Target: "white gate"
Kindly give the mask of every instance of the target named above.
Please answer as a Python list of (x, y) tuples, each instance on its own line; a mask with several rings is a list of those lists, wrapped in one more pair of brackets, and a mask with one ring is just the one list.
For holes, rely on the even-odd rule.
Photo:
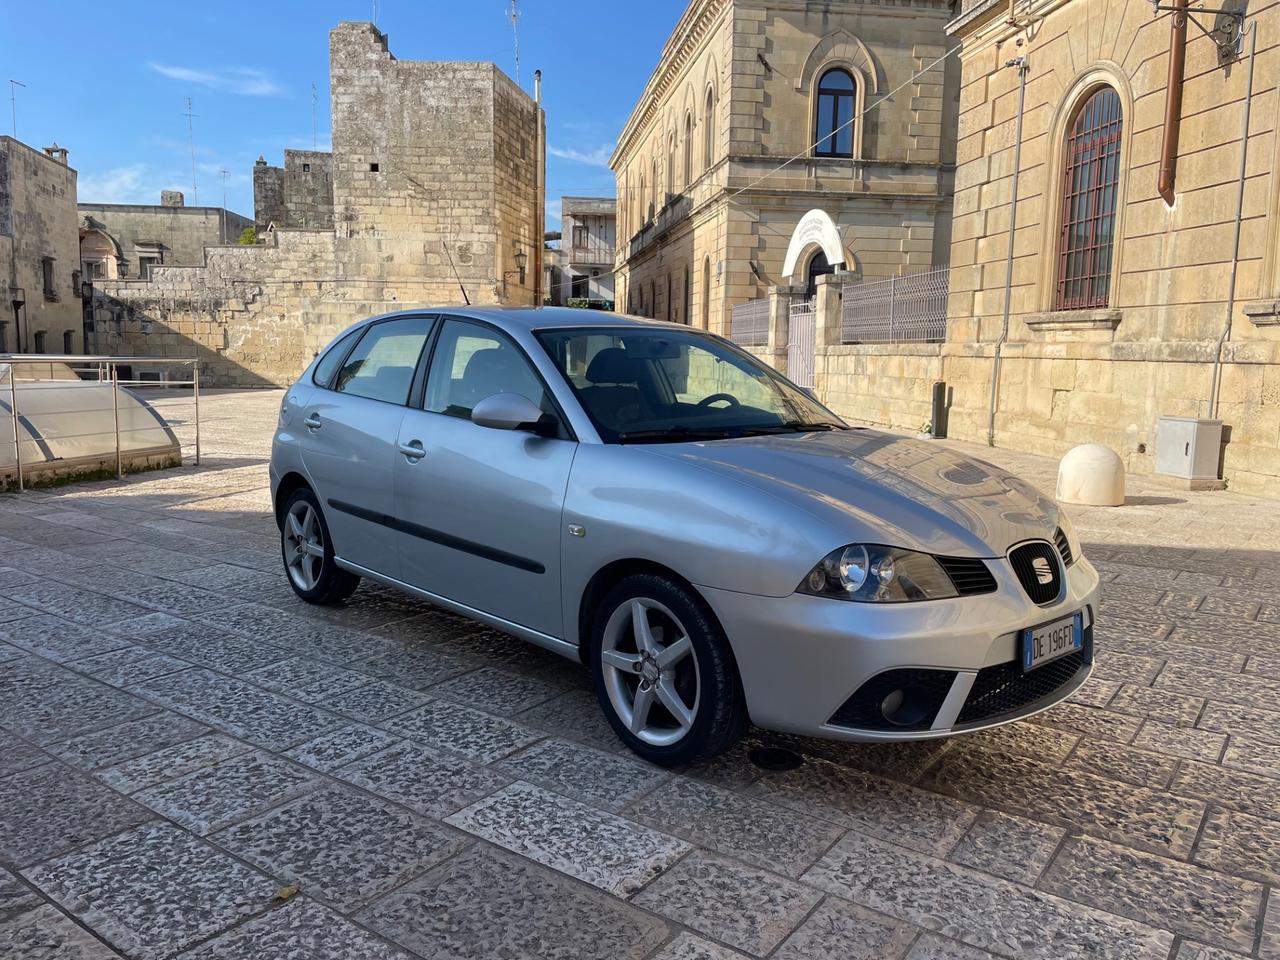
[(812, 299), (791, 303), (789, 311), (789, 330), (787, 352), (787, 375), (790, 380), (799, 386), (812, 389), (814, 385), (814, 377), (816, 342), (815, 318), (816, 314), (816, 302)]

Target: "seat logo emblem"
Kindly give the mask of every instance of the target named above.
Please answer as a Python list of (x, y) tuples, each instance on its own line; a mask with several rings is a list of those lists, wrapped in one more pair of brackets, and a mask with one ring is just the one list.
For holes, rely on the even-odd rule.
[(1048, 585), (1053, 582), (1054, 576), (1049, 560), (1041, 556), (1032, 558), (1032, 568), (1034, 572), (1038, 583), (1042, 585)]

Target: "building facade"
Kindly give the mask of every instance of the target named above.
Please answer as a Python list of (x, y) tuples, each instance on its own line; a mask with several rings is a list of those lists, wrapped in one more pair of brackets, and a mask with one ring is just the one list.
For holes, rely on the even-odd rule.
[[(728, 332), (732, 306), (763, 297), (776, 286), (812, 293), (814, 277), (840, 268), (853, 278), (887, 277), (944, 263), (949, 253), (958, 69), (944, 57), (951, 4), (945, 0), (919, 0), (893, 5), (862, 0), (815, 3), (798, 0), (693, 0), (677, 24), (610, 160), (617, 182), (619, 239), (615, 288), (620, 309)], [(823, 213), (826, 243), (800, 236), (807, 213)]]
[(77, 353), (83, 348), (83, 323), (81, 310), (79, 240), (75, 202), (77, 173), (67, 163), (67, 151), (55, 145), (40, 152), (10, 137), (0, 136), (0, 279), (0, 353)]
[(553, 301), (558, 304), (569, 303), (612, 309), (615, 300), (613, 275), (616, 252), (616, 201), (607, 199), (580, 197), (563, 197), (561, 215), (561, 268)]
[[(150, 281), (118, 280), (94, 284), (94, 350), (115, 354), (202, 357), (205, 380), (220, 385), (288, 384), (337, 332), (358, 319), (393, 309), (460, 302), (465, 294), (474, 303), (530, 304), (541, 301), (542, 205), (544, 121), (540, 106), (493, 64), (396, 60), (387, 47), (387, 38), (369, 23), (344, 22), (331, 32), (332, 224), (320, 227), (279, 227), (258, 245), (209, 248), (204, 267), (154, 267)], [(283, 200), (288, 224), (289, 164), (286, 157)]]
[(154, 268), (166, 265), (197, 266), (203, 263), (206, 246), (236, 244), (243, 230), (254, 225), (253, 220), (218, 207), (186, 207), (181, 191), (164, 190), (159, 205), (79, 203), (82, 272), (85, 280), (149, 279)]

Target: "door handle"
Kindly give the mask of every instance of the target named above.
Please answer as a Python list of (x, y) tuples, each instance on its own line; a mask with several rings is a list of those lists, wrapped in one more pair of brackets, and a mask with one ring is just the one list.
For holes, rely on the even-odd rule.
[(407, 443), (398, 444), (398, 450), (409, 462), (417, 462), (425, 457), (425, 450), (421, 441), (417, 440), (413, 440)]
[(303, 421), (304, 425), (310, 430), (314, 431), (320, 429), (322, 425), (322, 423), (318, 415), (313, 413)]

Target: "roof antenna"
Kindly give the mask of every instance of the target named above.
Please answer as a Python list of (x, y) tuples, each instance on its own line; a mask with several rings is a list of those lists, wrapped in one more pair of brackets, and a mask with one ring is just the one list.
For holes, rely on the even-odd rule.
[(451, 253), (446, 243), (442, 238), (441, 242), (445, 252), (449, 260), (451, 268), (458, 283), (464, 299), (464, 303), (470, 307), (470, 302), (465, 289), (452, 258)]
[(520, 64), (518, 30), (518, 23), (520, 16), (517, 8), (517, 4), (516, 0), (510, 0), (510, 6), (506, 16), (513, 29), (515, 80), (518, 87), (520, 83)]

